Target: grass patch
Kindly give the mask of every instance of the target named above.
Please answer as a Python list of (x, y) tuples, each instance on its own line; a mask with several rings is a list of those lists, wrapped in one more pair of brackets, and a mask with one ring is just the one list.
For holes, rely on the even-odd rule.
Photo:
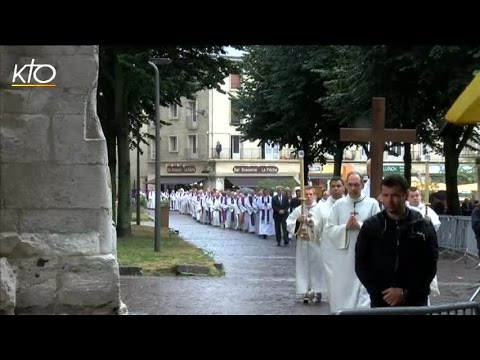
[[(146, 213), (144, 213), (144, 209), (140, 209), (140, 221), (145, 222), (152, 221)], [(136, 211), (135, 209), (132, 213), (132, 222), (136, 222)]]
[(121, 266), (134, 266), (141, 267), (145, 275), (153, 275), (157, 276), (166, 275), (176, 275), (175, 270), (175, 265), (199, 265), (208, 267), (210, 276), (222, 276), (224, 271), (220, 271), (214, 267), (214, 259), (200, 249), (185, 241), (173, 232), (166, 228), (162, 228), (161, 237), (160, 252), (154, 252), (154, 227), (144, 226), (132, 225), (132, 237), (118, 239), (117, 245), (118, 261)]

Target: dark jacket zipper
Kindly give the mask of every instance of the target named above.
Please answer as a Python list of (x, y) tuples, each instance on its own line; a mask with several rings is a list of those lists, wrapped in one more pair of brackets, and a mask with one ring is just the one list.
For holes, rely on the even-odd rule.
[(399, 226), (398, 221), (396, 221), (396, 258), (394, 271), (395, 277), (397, 274), (399, 263), (399, 239), (400, 241)]

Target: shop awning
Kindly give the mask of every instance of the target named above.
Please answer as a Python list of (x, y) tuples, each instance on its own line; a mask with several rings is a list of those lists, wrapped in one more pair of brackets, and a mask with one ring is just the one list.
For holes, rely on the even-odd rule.
[[(176, 185), (176, 184), (189, 185), (194, 183), (198, 183), (203, 181), (207, 178), (203, 177), (181, 176), (171, 177), (173, 176), (161, 176), (160, 181), (161, 184)], [(147, 184), (155, 184), (155, 179), (154, 179), (147, 181)]]
[(465, 89), (456, 100), (445, 116), (448, 122), (455, 124), (473, 124), (480, 123), (480, 72)]
[(274, 180), (278, 181), (287, 180), (294, 180), (298, 185), (298, 181), (296, 181), (294, 177), (290, 176), (267, 176), (269, 177), (263, 176), (251, 177), (229, 176), (231, 177), (227, 177), (227, 178), (232, 184), (241, 188), (246, 187), (252, 188), (256, 188), (259, 181), (264, 180)]

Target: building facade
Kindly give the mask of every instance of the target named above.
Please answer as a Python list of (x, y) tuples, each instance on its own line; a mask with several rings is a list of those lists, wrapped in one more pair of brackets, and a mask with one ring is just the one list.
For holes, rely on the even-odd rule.
[[(231, 74), (220, 87), (226, 93), (221, 93), (216, 90), (204, 90), (196, 93), (192, 99), (181, 98), (181, 105), (174, 104), (160, 109), (160, 118), (172, 124), (161, 128), (161, 183), (163, 189), (194, 186), (206, 188), (226, 189), (234, 187), (256, 187), (259, 181), (266, 178), (281, 180), (293, 179), (299, 185), (300, 177), (300, 165), (290, 149), (281, 149), (277, 146), (258, 146), (255, 142), (241, 141), (241, 134), (235, 129), (243, 120), (236, 117), (232, 110), (230, 98), (241, 86), (241, 75)], [(412, 162), (412, 182), (423, 181), (428, 167), (430, 175), (440, 179), (445, 172), (444, 157), (436, 154), (423, 144), (411, 144)], [(151, 140), (149, 146), (143, 146), (144, 154), (140, 156), (141, 189), (154, 188), (155, 166), (155, 140)], [(344, 150), (342, 175), (354, 170), (365, 174), (367, 155), (361, 146), (353, 146)], [(333, 175), (333, 156), (327, 155), (327, 164), (310, 164), (309, 175), (312, 185), (328, 189), (328, 181)], [(399, 145), (384, 153), (384, 174), (397, 173), (404, 174), (404, 147)], [(460, 170), (475, 166), (475, 158), (479, 156), (478, 152), (464, 149), (460, 156)], [(131, 152), (131, 169), (132, 189), (136, 180), (136, 150)], [(150, 134), (154, 135), (155, 127), (152, 122), (147, 129)], [(240, 57), (231, 59), (240, 62)]]
[[(299, 160), (294, 158), (289, 149), (280, 149), (275, 145), (271, 146), (267, 145), (261, 146), (249, 141), (241, 141), (241, 134), (236, 129), (241, 120), (233, 112), (230, 97), (239, 89), (241, 78), (239, 74), (230, 74), (221, 86), (225, 94), (213, 89), (197, 92), (192, 99), (182, 98), (180, 105), (175, 104), (161, 108), (160, 117), (173, 125), (161, 127), (161, 171), (162, 190), (183, 187), (197, 187), (223, 189), (248, 187), (256, 188), (259, 181), (267, 179), (299, 184), (300, 166)], [(155, 181), (155, 162), (158, 154), (155, 154), (155, 140), (151, 140), (146, 153), (146, 162), (142, 179), (146, 179), (147, 187), (153, 188)], [(150, 124), (147, 131), (154, 136), (155, 130), (154, 124)], [(131, 163), (136, 162), (136, 150), (131, 153)], [(132, 166), (132, 184), (135, 177)]]

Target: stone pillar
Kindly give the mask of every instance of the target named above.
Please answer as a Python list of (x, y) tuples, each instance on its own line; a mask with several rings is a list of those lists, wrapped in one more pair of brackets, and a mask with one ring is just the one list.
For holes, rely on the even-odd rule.
[[(54, 314), (116, 314), (120, 306), (119, 270), (116, 255), (116, 235), (111, 218), (111, 185), (108, 164), (106, 143), (96, 111), (97, 82), (99, 69), (98, 46), (0, 46), (0, 258), (5, 257), (15, 270), (16, 282), (16, 294), (15, 313)], [(48, 87), (18, 87), (11, 84), (44, 85), (54, 75), (47, 85), (57, 85)], [(48, 65), (37, 69), (37, 65)]]

